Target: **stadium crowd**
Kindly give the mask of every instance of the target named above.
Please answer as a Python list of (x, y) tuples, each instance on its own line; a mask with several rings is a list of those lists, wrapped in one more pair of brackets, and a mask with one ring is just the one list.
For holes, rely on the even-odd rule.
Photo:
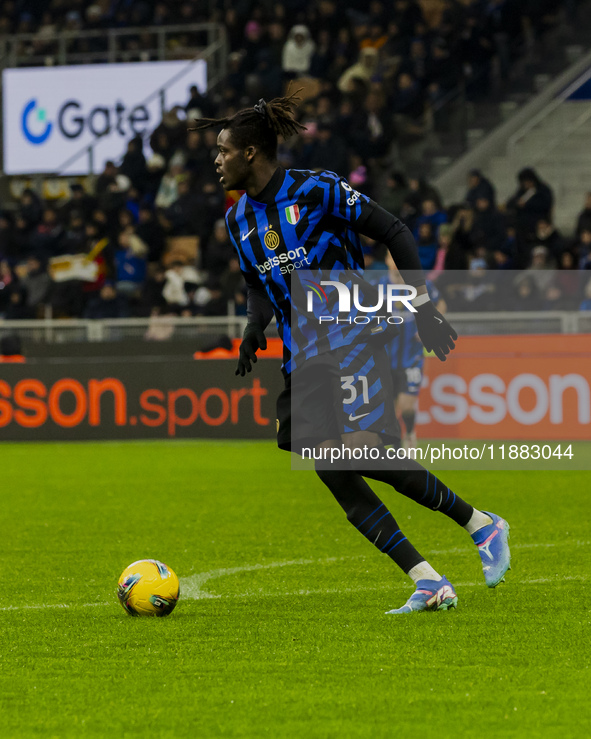
[[(245, 311), (245, 292), (237, 258), (227, 236), (223, 215), (230, 202), (213, 176), (214, 146), (197, 132), (188, 133), (186, 145), (176, 148), (166, 167), (164, 155), (155, 152), (145, 163), (139, 142), (132, 141), (119, 168), (110, 162), (97, 180), (95, 193), (89, 195), (78, 182), (71, 186), (71, 197), (60, 206), (45, 202), (31, 189), (24, 190), (17, 211), (0, 213), (0, 317), (15, 319), (42, 317), (48, 305), (54, 317), (110, 318), (156, 314), (197, 315), (226, 315), (230, 300), (239, 314)], [(591, 309), (591, 192), (587, 196), (572, 237), (563, 236), (552, 224), (552, 190), (531, 168), (520, 171), (515, 194), (505, 204), (497, 204), (493, 184), (479, 171), (471, 171), (464, 202), (445, 207), (437, 190), (425, 180), (393, 171), (387, 175), (385, 186), (372, 194), (380, 204), (403, 219), (416, 237), (423, 269), (439, 284), (451, 310), (485, 310), (499, 307), (495, 299), (495, 286), (506, 270), (521, 270), (513, 295), (512, 308)], [(87, 279), (59, 279), (60, 256), (84, 254), (97, 266)], [(385, 246), (365, 241), (367, 267), (385, 270)], [(197, 252), (169, 249), (177, 237), (201, 244)], [(366, 192), (365, 183), (351, 171), (348, 178), (355, 187)]]
[[(487, 97), (495, 80), (508, 78), (512, 63), (547, 32), (564, 20), (575, 24), (580, 0), (371, 0), (363, 6), (353, 0), (245, 0), (177, 1), (131, 0), (5, 0), (0, 7), (0, 39), (24, 33), (18, 49), (19, 64), (58, 63), (58, 33), (69, 32), (65, 50), (88, 62), (107, 43), (104, 31), (110, 28), (139, 30), (121, 38), (121, 55), (126, 62), (154, 60), (151, 28), (206, 22), (224, 23), (230, 46), (229, 72), (218, 99), (225, 106), (236, 106), (245, 92), (248, 97), (273, 97), (281, 94), (286, 80), (306, 76), (316, 80), (334, 106), (332, 117), (340, 113), (344, 95), (360, 129), (355, 135), (363, 139), (363, 127), (369, 125), (372, 136), (371, 156), (381, 153), (392, 132), (404, 147), (444, 120), (433, 120), (440, 103), (461, 87), (468, 100)], [(198, 33), (180, 31), (169, 36), (167, 52), (170, 57), (206, 43)], [(75, 35), (79, 31), (98, 31), (97, 36)]]
[[(492, 275), (515, 268), (524, 271), (513, 296), (516, 307), (578, 307), (591, 299), (582, 271), (591, 267), (591, 194), (587, 198), (573, 237), (566, 238), (552, 226), (553, 191), (531, 168), (519, 172), (515, 195), (505, 203), (497, 203), (494, 186), (481, 172), (471, 172), (464, 202), (445, 207), (440, 195), (405, 156), (430, 130), (446, 123), (437, 119), (438, 104), (461, 82), (469, 99), (487, 95), (495, 77), (509, 75), (512, 63), (532, 36), (541, 35), (556, 23), (558, 10), (576, 8), (576, 2), (556, 0), (395, 0), (388, 2), (372, 0), (362, 9), (354, 2), (254, 2), (210, 3), (175, 2), (97, 2), (91, 5), (81, 0), (54, 0), (32, 3), (33, 11), (22, 10), (25, 4), (7, 0), (0, 9), (0, 34), (34, 32), (39, 38), (31, 47), (36, 54), (53, 29), (93, 29), (215, 20), (226, 23), (231, 50), (226, 81), (205, 96), (192, 86), (185, 104), (167, 111), (149, 139), (133, 138), (119, 162), (108, 162), (96, 181), (76, 181), (66, 202), (44, 202), (35, 190), (27, 187), (14, 208), (5, 203), (0, 215), (0, 316), (9, 319), (41, 317), (49, 305), (53, 316), (103, 318), (170, 313), (181, 315), (222, 315), (232, 302), (237, 313), (245, 311), (244, 285), (222, 219), (232, 200), (225, 195), (215, 177), (216, 131), (187, 131), (187, 119), (228, 115), (262, 96), (269, 98), (282, 94), (288, 81), (305, 82), (307, 95), (298, 112), (308, 131), (281, 147), (280, 158), (283, 166), (333, 170), (348, 177), (351, 184), (400, 217), (416, 235), (423, 267), (442, 286), (450, 308), (491, 308)], [(63, 279), (63, 255), (86, 254), (95, 267), (86, 279)], [(366, 243), (367, 262), (376, 268), (384, 265), (381, 245)], [(446, 278), (457, 270), (468, 270), (468, 282)], [(187, 240), (194, 239), (194, 250), (170, 248)], [(570, 270), (581, 270), (576, 287), (567, 280)], [(552, 266), (564, 272), (562, 279), (552, 274)]]
[[(170, 37), (170, 51), (186, 49), (202, 40), (181, 29), (183, 25), (205, 22), (222, 22), (228, 31), (232, 51), (248, 57), (247, 73), (261, 74), (271, 86), (275, 64), (285, 73), (311, 72), (320, 78), (331, 77), (335, 80), (358, 58), (359, 48), (384, 49), (383, 60), (402, 56), (409, 59), (409, 67), (429, 67), (435, 44), (443, 52), (439, 58), (449, 68), (441, 77), (446, 77), (452, 65), (469, 79), (488, 68), (496, 56), (505, 73), (512, 57), (520, 52), (520, 45), (556, 25), (561, 14), (574, 21), (579, 0), (397, 0), (371, 0), (363, 5), (353, 0), (216, 0), (205, 2), (189, 0), (4, 0), (0, 8), (0, 36), (23, 35), (19, 56), (44, 57), (47, 64), (56, 63), (57, 51), (56, 32), (70, 32), (68, 51), (90, 57), (106, 43), (100, 32), (110, 29), (138, 29), (138, 33), (125, 38), (123, 50), (129, 60), (147, 61), (146, 49), (150, 49), (150, 27), (177, 26), (177, 33)], [(75, 36), (81, 31), (97, 31), (97, 35)], [(294, 27), (306, 26), (300, 40)], [(418, 71), (421, 82), (427, 69)], [(455, 77), (448, 82), (457, 85)]]

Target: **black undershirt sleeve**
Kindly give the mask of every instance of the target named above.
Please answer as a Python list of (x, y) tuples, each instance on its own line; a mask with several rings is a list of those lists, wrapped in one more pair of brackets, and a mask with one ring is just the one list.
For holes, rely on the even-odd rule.
[(425, 277), (421, 265), (415, 240), (407, 226), (395, 216), (387, 211), (372, 200), (369, 214), (363, 221), (361, 228), (355, 230), (359, 233), (386, 245), (395, 263), (406, 283), (415, 287), (425, 285)]
[(265, 329), (271, 321), (274, 315), (273, 307), (264, 288), (260, 286), (253, 286), (247, 283), (247, 313), (248, 323), (255, 323)]

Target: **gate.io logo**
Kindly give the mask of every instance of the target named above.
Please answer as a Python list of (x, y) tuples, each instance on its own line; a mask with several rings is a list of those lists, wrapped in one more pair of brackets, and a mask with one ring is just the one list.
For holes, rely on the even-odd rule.
[(37, 108), (37, 102), (35, 98), (28, 102), (23, 110), (21, 121), (23, 133), (26, 139), (31, 143), (37, 145), (43, 144), (47, 140), (51, 133), (53, 124), (46, 120), (46, 110), (42, 108)]

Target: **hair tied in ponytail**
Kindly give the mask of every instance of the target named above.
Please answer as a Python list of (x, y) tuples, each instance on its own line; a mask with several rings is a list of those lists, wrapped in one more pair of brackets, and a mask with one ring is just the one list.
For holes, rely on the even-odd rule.
[(268, 115), (267, 108), (267, 103), (262, 97), (253, 107), (256, 113), (262, 117), (267, 119)]

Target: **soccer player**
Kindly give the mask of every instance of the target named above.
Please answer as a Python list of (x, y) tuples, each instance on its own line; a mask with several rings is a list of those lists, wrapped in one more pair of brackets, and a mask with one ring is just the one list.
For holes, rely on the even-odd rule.
[[(363, 234), (387, 246), (406, 283), (416, 287), (417, 295), (413, 301), (417, 330), (425, 347), (443, 361), (454, 346), (455, 332), (429, 299), (414, 240), (406, 226), (334, 173), (285, 169), (277, 163), (278, 135), (287, 138), (304, 128), (292, 115), (299, 98), (293, 95), (259, 103), (224, 119), (199, 119), (195, 128), (219, 127), (216, 169), (225, 190), (245, 190), (243, 197), (226, 213), (227, 228), (248, 287), (247, 322), (243, 337), (236, 375), (251, 371), (258, 350), (266, 349), (265, 329), (275, 314), (284, 349), (285, 388), (277, 402), (279, 448), (300, 452), (313, 439), (317, 474), (342, 507), (352, 525), (376, 547), (392, 559), (415, 583), (416, 589), (404, 606), (387, 612), (393, 614), (454, 608), (458, 600), (453, 585), (436, 571), (405, 537), (393, 516), (364, 479), (380, 480), (421, 505), (446, 515), (469, 532), (480, 554), (487, 585), (493, 588), (503, 580), (510, 563), (507, 522), (499, 516), (475, 509), (414, 460), (405, 460), (403, 467), (387, 458), (385, 444), (399, 444), (400, 431), (394, 414), (390, 367), (385, 348), (374, 343), (387, 326), (329, 325), (324, 334), (312, 329), (303, 313), (292, 323), (293, 288), (298, 270), (321, 270), (331, 275), (363, 274), (363, 255), (358, 234)], [(367, 447), (382, 453), (383, 460), (373, 463), (350, 461), (337, 469), (322, 453), (343, 445), (352, 450)], [(358, 394), (357, 385), (363, 379), (373, 391)], [(299, 402), (291, 404), (292, 392)]]
[[(417, 442), (415, 426), (419, 394), (423, 379), (424, 357), (423, 345), (417, 332), (416, 324), (411, 314), (400, 327), (400, 334), (394, 338), (388, 347), (391, 361), (394, 385), (395, 407), (397, 416), (402, 419), (405, 431), (402, 442), (405, 449), (416, 448)], [(445, 303), (436, 287), (431, 281), (427, 280), (426, 285), (429, 298), (441, 313), (445, 313)], [(390, 283), (399, 284), (403, 281), (397, 270), (390, 270)]]

